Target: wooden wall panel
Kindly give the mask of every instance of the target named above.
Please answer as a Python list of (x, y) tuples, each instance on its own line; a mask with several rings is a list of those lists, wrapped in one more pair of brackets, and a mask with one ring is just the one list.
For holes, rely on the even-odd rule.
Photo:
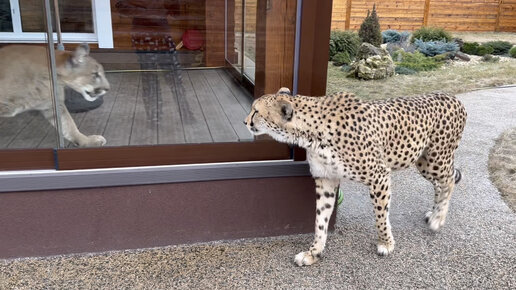
[(494, 31), (495, 27), (499, 1), (497, 0), (458, 0), (454, 1), (438, 0), (431, 0), (430, 7), (428, 25), (433, 26), (442, 27), (448, 30), (455, 31)]
[[(246, 13), (245, 24), (245, 31), (247, 32), (256, 31), (256, 14), (252, 13), (248, 13), (247, 15)], [(245, 6), (246, 11), (251, 11), (251, 10), (255, 11), (257, 10), (258, 0), (245, 0)], [(236, 2), (233, 1), (236, 9), (242, 9), (241, 0)], [(242, 25), (242, 19), (240, 18), (241, 19), (236, 19), (235, 24), (239, 27), (243, 26)], [(229, 3), (228, 1), (228, 5), (229, 7)]]
[(347, 14), (348, 10), (347, 8), (350, 1), (352, 2), (352, 0), (334, 0), (333, 2), (332, 13), (332, 18), (331, 29), (334, 30), (347, 30), (346, 23), (347, 18), (348, 20), (348, 16)]
[[(400, 0), (396, 1), (376, 0), (333, 0), (332, 29), (336, 29), (345, 30), (346, 20), (346, 15), (349, 14), (349, 29), (354, 30), (358, 30), (364, 19), (367, 15), (367, 10), (372, 10), (375, 2), (382, 30), (390, 29), (405, 30), (412, 30), (420, 27), (423, 22), (423, 16), (424, 12), (425, 0)], [(347, 10), (349, 6), (351, 9)]]
[(500, 4), (499, 16), (498, 31), (512, 32), (516, 32), (516, 0), (502, 0)]
[(271, 6), (267, 9), (265, 0), (260, 0), (258, 6), (256, 47), (257, 51), (256, 60), (256, 83), (254, 95), (258, 97), (266, 93), (274, 93), (281, 87), (287, 87), (292, 88), (293, 81), (294, 48), (295, 36), (296, 14), (296, 1), (288, 0), (278, 0), (273, 2)]
[(371, 10), (373, 5), (376, 4), (382, 30), (388, 29), (407, 30), (415, 30), (424, 25), (441, 27), (453, 31), (497, 31), (516, 32), (516, 0), (458, 0), (454, 1), (442, 0), (333, 0), (332, 29), (346, 30), (346, 21), (349, 21), (349, 29), (358, 30), (363, 20), (367, 14), (367, 10)]
[(206, 16), (205, 22), (206, 36), (206, 48), (205, 50), (206, 66), (210, 67), (225, 66), (225, 54), (224, 50), (225, 44), (225, 0), (211, 0), (206, 4), (211, 6), (205, 10)]

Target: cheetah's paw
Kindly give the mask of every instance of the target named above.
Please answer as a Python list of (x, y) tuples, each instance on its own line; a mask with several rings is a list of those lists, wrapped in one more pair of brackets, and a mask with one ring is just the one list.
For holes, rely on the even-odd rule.
[(445, 220), (441, 215), (436, 212), (430, 211), (428, 211), (425, 215), (425, 220), (429, 227), (432, 231), (438, 231), (444, 224)]
[(390, 244), (384, 243), (378, 243), (377, 248), (377, 254), (381, 256), (386, 256), (390, 254), (394, 249), (394, 243), (388, 243)]
[(302, 252), (296, 255), (295, 258), (295, 262), (298, 266), (311, 265), (315, 263), (319, 260), (319, 257), (312, 255), (313, 254), (309, 251), (305, 251), (307, 252)]

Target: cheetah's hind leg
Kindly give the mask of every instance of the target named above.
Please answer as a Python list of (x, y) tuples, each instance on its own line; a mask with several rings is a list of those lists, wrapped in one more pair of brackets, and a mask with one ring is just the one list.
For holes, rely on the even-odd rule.
[(425, 220), (431, 230), (437, 231), (444, 225), (448, 211), (450, 198), (456, 183), (460, 181), (461, 177), (460, 171), (453, 166), (453, 159), (449, 158), (442, 158), (439, 154), (435, 154), (433, 150), (430, 150), (420, 157), (416, 163), (416, 167), (422, 175), (434, 185), (434, 204), (431, 210), (425, 214)]

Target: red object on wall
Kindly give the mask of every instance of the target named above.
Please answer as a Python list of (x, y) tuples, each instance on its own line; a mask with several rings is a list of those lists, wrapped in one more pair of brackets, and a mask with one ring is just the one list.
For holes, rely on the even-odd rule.
[(204, 42), (203, 35), (197, 30), (186, 30), (183, 35), (182, 38), (183, 44), (187, 49), (192, 50), (197, 50), (201, 48)]

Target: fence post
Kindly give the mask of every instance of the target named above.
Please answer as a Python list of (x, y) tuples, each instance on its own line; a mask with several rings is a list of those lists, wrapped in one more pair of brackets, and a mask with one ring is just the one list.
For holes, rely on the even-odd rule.
[(423, 22), (423, 26), (427, 26), (428, 22), (428, 18), (430, 5), (430, 0), (425, 0), (424, 13)]
[(502, 0), (499, 0), (498, 3), (498, 8), (494, 31), (497, 32), (498, 32), (500, 28), (499, 29), (499, 25), (501, 10)]
[(346, 12), (345, 29), (345, 30), (349, 30), (350, 26), (351, 8), (352, 4), (352, 0), (347, 0)]

